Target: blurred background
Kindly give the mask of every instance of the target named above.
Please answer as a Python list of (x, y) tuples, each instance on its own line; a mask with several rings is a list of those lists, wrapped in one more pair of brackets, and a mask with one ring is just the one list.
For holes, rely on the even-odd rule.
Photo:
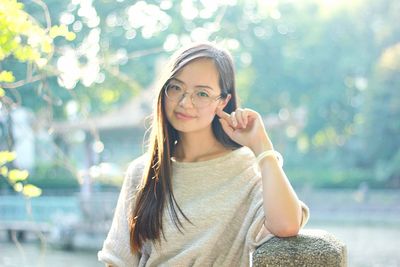
[(241, 106), (254, 109), (261, 114), (275, 147), (285, 157), (284, 169), (300, 198), (310, 206), (311, 218), (306, 228), (327, 230), (347, 244), (350, 266), (400, 266), (400, 95), (400, 2), (395, 0), (358, 0), (354, 1), (330, 0), (224, 0), (220, 1), (200, 0), (190, 1), (58, 0), (0, 1), (0, 266), (104, 266), (97, 262), (97, 254), (109, 228), (125, 169), (129, 162), (142, 153), (154, 95), (153, 84), (166, 59), (180, 46), (192, 41), (207, 40), (217, 42), (231, 52), (235, 60), (237, 85)]

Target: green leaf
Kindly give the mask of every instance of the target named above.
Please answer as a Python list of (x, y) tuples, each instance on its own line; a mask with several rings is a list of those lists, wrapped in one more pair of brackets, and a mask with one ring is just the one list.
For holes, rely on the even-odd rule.
[(15, 183), (18, 181), (22, 181), (27, 179), (29, 175), (29, 172), (25, 170), (22, 170), (14, 169), (8, 172), (10, 173), (8, 175), (10, 182)]
[(8, 168), (6, 166), (2, 166), (0, 169), (0, 175), (4, 176), (5, 178), (8, 174)]
[(51, 27), (49, 34), (51, 38), (54, 38), (58, 36), (64, 36), (68, 33), (68, 29), (65, 24), (64, 26), (63, 24), (61, 25), (56, 25)]
[(109, 89), (105, 89), (100, 95), (102, 102), (106, 103), (107, 104), (115, 102), (117, 99), (118, 101), (119, 95), (117, 91)]
[(61, 36), (65, 37), (66, 40), (71, 41), (75, 39), (76, 38), (76, 34), (73, 32), (68, 31), (68, 29), (66, 25), (60, 24), (62, 25), (56, 25), (52, 27), (51, 28), (49, 34), (50, 37), (54, 39), (55, 38), (59, 36)]
[(43, 40), (42, 46), (41, 48), (44, 53), (51, 53), (53, 49), (53, 46), (51, 41), (47, 40), (45, 40), (44, 42)]
[(15, 152), (5, 151), (0, 151), (0, 164), (2, 164), (13, 161), (16, 157), (16, 153)]
[(41, 195), (42, 194), (42, 190), (39, 188), (31, 184), (28, 184), (24, 186), (22, 192), (25, 196), (30, 197), (37, 197)]
[(76, 34), (73, 32), (68, 32), (65, 36), (66, 40), (68, 41), (72, 41), (76, 38)]
[(23, 184), (19, 182), (17, 183), (13, 186), (13, 187), (16, 192), (21, 192), (23, 189)]
[(14, 82), (15, 80), (15, 78), (12, 72), (10, 71), (1, 71), (0, 74), (0, 82), (9, 82), (7, 83)]

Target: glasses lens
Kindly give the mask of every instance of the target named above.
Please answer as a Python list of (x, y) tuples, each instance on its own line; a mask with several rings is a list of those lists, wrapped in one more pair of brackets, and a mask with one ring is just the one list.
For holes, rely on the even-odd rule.
[(173, 100), (177, 100), (181, 98), (184, 92), (182, 88), (180, 86), (173, 84), (168, 84), (166, 88), (165, 92), (168, 98), (172, 99)]
[(207, 106), (211, 103), (212, 99), (207, 95), (206, 95), (200, 91), (196, 92), (195, 92), (193, 96), (193, 102), (195, 106), (199, 107), (203, 107)]
[[(197, 107), (204, 107), (210, 105), (213, 100), (209, 95), (207, 92), (200, 90), (195, 90), (191, 95), (187, 95), (193, 100), (193, 105)], [(166, 86), (165, 91), (166, 96), (170, 99), (174, 101), (180, 101), (185, 93), (185, 91), (180, 85), (172, 83), (171, 83)]]

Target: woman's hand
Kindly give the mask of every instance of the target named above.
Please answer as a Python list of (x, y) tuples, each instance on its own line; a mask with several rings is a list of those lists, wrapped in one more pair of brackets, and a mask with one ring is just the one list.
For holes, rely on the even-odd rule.
[(229, 114), (220, 109), (217, 109), (216, 113), (220, 118), (219, 120), (225, 133), (234, 141), (239, 144), (250, 148), (254, 152), (256, 156), (262, 152), (269, 149), (273, 149), (273, 145), (269, 138), (264, 126), (261, 116), (255, 111), (247, 108), (243, 109), (239, 108), (230, 114)]
[[(270, 231), (273, 235), (285, 237), (297, 235), (301, 225), (302, 217), (302, 209), (297, 196), (283, 170), (279, 165), (276, 160), (270, 161), (261, 161), (260, 167), (263, 187), (263, 205), (266, 216), (264, 223), (264, 227)], [(261, 117), (256, 111), (249, 109), (241, 109), (239, 108), (230, 114), (226, 113), (221, 110), (217, 110), (216, 114), (220, 117), (220, 121), (223, 129), (230, 138), (241, 145), (249, 147), (254, 153), (257, 156), (265, 150), (274, 149), (265, 129)], [(267, 158), (272, 159), (272, 157)]]

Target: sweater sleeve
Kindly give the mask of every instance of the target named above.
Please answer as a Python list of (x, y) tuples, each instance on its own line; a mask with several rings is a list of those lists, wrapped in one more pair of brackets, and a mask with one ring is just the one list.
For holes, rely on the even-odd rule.
[[(247, 242), (251, 251), (253, 251), (274, 236), (274, 235), (265, 228), (264, 223), (264, 217), (265, 219), (263, 205), (262, 190), (259, 190), (256, 195), (251, 204), (251, 210), (255, 213), (254, 218), (249, 228), (247, 235)], [(306, 204), (301, 201), (300, 200), (300, 204), (302, 208), (302, 219), (301, 223), (300, 228), (303, 228), (306, 224), (309, 218), (309, 209)]]
[(139, 266), (141, 255), (140, 253), (132, 254), (130, 250), (130, 236), (128, 220), (134, 200), (136, 189), (140, 175), (138, 172), (139, 165), (138, 167), (134, 160), (130, 165), (124, 179), (118, 199), (111, 227), (109, 231), (106, 239), (103, 244), (103, 248), (98, 253), (98, 260), (102, 262), (116, 267), (133, 266)]

